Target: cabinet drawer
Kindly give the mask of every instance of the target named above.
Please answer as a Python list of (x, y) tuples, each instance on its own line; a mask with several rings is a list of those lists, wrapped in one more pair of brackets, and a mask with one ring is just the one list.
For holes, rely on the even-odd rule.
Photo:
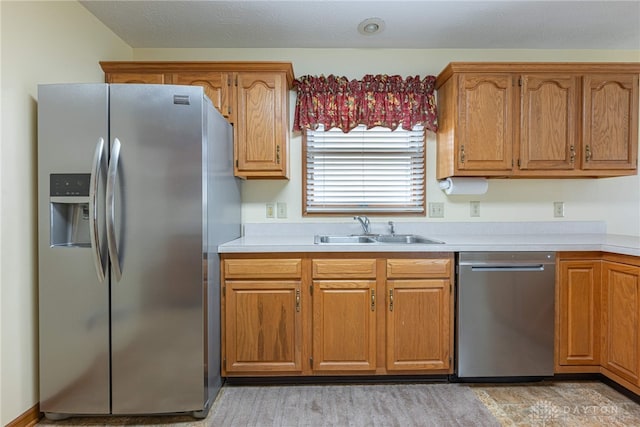
[(376, 278), (376, 259), (320, 259), (312, 261), (312, 272), (313, 278)]
[(451, 275), (451, 259), (387, 259), (387, 278), (428, 278), (432, 277), (447, 278)]
[(300, 258), (296, 259), (228, 259), (224, 261), (224, 269), (225, 279), (259, 278), (265, 279), (272, 278), (301, 278), (302, 263)]

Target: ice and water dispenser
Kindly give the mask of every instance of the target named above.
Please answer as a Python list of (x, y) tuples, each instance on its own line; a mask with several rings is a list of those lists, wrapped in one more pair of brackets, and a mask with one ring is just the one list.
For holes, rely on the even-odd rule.
[(50, 238), (51, 246), (59, 247), (90, 247), (90, 225), (89, 202), (90, 174), (50, 174), (50, 224), (51, 234)]

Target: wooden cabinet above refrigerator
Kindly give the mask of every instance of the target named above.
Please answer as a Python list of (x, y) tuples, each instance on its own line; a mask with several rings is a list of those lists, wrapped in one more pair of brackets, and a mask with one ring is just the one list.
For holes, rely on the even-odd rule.
[(203, 86), (206, 93), (216, 107), (234, 127), (234, 171), (236, 176), (249, 179), (287, 179), (289, 174), (288, 154), (289, 150), (289, 93), (294, 77), (291, 63), (280, 62), (99, 62), (105, 74), (105, 81), (109, 83), (138, 83), (196, 85)]
[(621, 176), (637, 174), (638, 126), (638, 91), (640, 63), (460, 63), (456, 62), (448, 65), (437, 77), (439, 131), (437, 135), (437, 179), (453, 176), (518, 177), (544, 178)]

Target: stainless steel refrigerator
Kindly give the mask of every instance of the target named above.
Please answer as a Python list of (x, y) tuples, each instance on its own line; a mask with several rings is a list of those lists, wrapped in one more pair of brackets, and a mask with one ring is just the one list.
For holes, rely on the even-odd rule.
[(206, 98), (200, 86), (105, 84), (55, 84), (38, 86), (38, 165), (40, 409), (51, 419), (83, 414), (143, 414), (188, 413), (198, 417), (205, 416), (221, 385), (220, 370), (220, 278), (217, 245), (240, 236), (240, 194), (238, 181), (233, 176), (232, 128)]

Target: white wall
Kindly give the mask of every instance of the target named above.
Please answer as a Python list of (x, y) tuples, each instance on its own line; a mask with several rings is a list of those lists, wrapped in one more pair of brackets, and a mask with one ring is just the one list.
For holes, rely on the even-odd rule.
[(2, 125), (0, 152), (0, 182), (2, 190), (0, 201), (0, 380), (0, 425), (5, 425), (38, 403), (37, 266), (36, 192), (37, 84), (61, 82), (101, 82), (105, 79), (97, 61), (110, 59), (128, 60), (132, 58), (132, 49), (102, 24), (76, 1), (12, 2), (0, 1), (1, 29), (1, 61)]
[[(429, 133), (427, 156), (427, 202), (445, 202), (445, 219), (422, 218), (418, 220), (436, 221), (553, 221), (553, 201), (565, 201), (565, 220), (606, 220), (607, 232), (640, 235), (640, 181), (639, 176), (599, 179), (531, 180), (490, 180), (488, 193), (481, 196), (446, 196), (439, 190), (435, 176), (435, 135)], [(134, 49), (135, 60), (235, 60), (292, 61), (296, 76), (308, 74), (334, 74), (357, 78), (367, 74), (436, 75), (451, 61), (585, 61), (613, 61), (640, 62), (640, 51), (540, 50), (449, 50), (309, 49)], [(290, 153), (291, 173), (289, 181), (248, 181), (243, 184), (243, 223), (323, 221), (317, 217), (301, 217), (301, 137), (297, 134), (292, 136)], [(289, 207), (287, 220), (265, 218), (265, 202), (285, 201)], [(479, 200), (481, 204), (481, 218), (469, 217), (469, 200)], [(350, 217), (337, 217), (325, 221), (348, 221)], [(295, 98), (292, 92), (290, 114), (292, 118)], [(398, 221), (417, 221), (407, 217), (394, 219)], [(375, 218), (374, 221), (383, 221), (387, 218)]]

